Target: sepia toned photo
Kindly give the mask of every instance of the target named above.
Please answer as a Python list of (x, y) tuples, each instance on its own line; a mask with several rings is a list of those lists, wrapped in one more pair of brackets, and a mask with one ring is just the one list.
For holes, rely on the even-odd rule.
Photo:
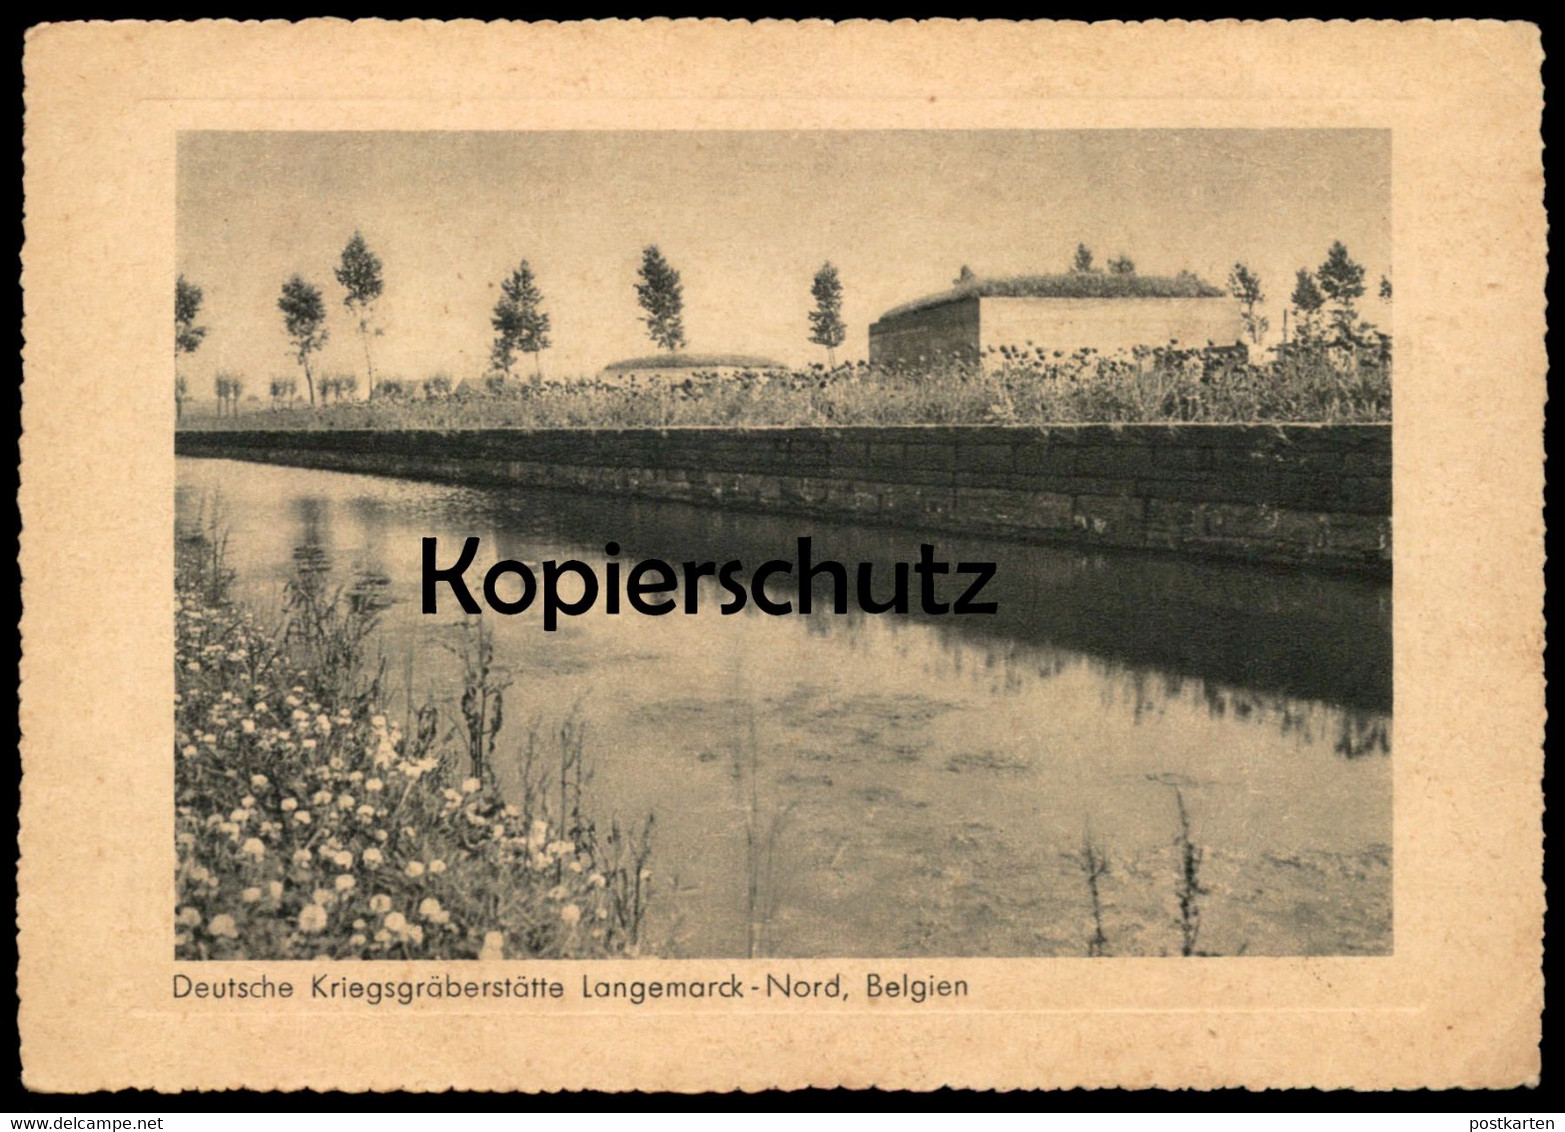
[(1390, 135), (1385, 130), (181, 134), (173, 388), (177, 428), (176, 954), (181, 958), (294, 958), (1357, 955), (1392, 951)]
[(31, 1090), (560, 1090), (1484, 1088), (1536, 1084), (1541, 1068), (1545, 263), (1539, 30), (1520, 22), (394, 21), (46, 24), (26, 39), (18, 989), (24, 1082)]

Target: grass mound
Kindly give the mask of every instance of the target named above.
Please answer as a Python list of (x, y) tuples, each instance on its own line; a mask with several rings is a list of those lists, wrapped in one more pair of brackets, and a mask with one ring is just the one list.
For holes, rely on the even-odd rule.
[(1219, 298), (1228, 293), (1188, 272), (1167, 276), (1083, 272), (1064, 274), (1024, 275), (992, 278), (975, 277), (946, 291), (920, 298), (885, 311), (880, 322), (973, 297), (1052, 298), (1069, 299), (1190, 298)]
[(704, 354), (676, 353), (633, 358), (614, 362), (604, 367), (604, 371), (613, 373), (648, 370), (733, 368), (759, 370), (781, 370), (786, 368), (783, 364), (767, 358), (740, 354)]

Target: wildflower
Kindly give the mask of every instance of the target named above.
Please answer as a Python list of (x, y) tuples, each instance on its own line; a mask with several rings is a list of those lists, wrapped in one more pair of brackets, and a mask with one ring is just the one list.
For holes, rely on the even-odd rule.
[(372, 793), (378, 793), (383, 789), (384, 785), (382, 780), (378, 778), (371, 778), (364, 783), (365, 791)]
[(182, 756), (186, 758), (193, 758), (199, 753), (197, 747), (193, 745), (186, 745), (181, 752)]
[(391, 910), (393, 906), (392, 899), (388, 894), (378, 893), (371, 897), (369, 904), (371, 912), (383, 915)]
[(241, 799), (241, 807), (248, 809), (252, 808), (256, 804), (254, 796), (248, 795)]
[(257, 714), (265, 714), (269, 709), (267, 704), (264, 701), (255, 703), (253, 711)]
[(582, 914), (580, 907), (575, 904), (568, 904), (560, 910), (561, 919), (568, 925), (573, 926), (579, 923)]
[(419, 916), (432, 923), (439, 924), (449, 923), (450, 915), (441, 906), (439, 900), (433, 897), (427, 897), (419, 904)]
[[(254, 733), (256, 729), (253, 719), (246, 718), (241, 721), (241, 729), (245, 735), (249, 735)], [(262, 776), (256, 776), (258, 779)], [(262, 781), (264, 784), (264, 777)]]
[(384, 917), (383, 924), (386, 929), (397, 934), (401, 934), (405, 932), (408, 926), (407, 920), (402, 913), (393, 911)]
[(311, 815), (308, 811), (300, 810), (294, 813), (295, 822), (302, 825), (311, 824)]
[(366, 937), (362, 934), (356, 933), (350, 936), (349, 942), (351, 946), (358, 947), (364, 946), (366, 942)]
[(409, 861), (405, 869), (406, 875), (410, 878), (417, 878), (423, 875), (425, 871), (425, 867), (423, 863), (418, 861)]
[(469, 777), (463, 781), (461, 788), (463, 793), (470, 794), (478, 792), (481, 788), (481, 783), (479, 779), (475, 777)]
[(564, 900), (569, 896), (570, 892), (568, 887), (564, 885), (558, 885), (549, 891), (548, 898), (552, 900)]
[(258, 861), (265, 857), (266, 851), (265, 845), (257, 838), (252, 837), (246, 840), (241, 847), (241, 854), (254, 857)]
[(300, 745), (303, 750), (313, 750), (316, 748), (317, 744), (316, 740), (312, 738), (306, 738), (301, 741)]
[(321, 714), (316, 716), (315, 725), (317, 730), (324, 736), (329, 736), (333, 726), (327, 716)]
[(251, 818), (251, 811), (241, 808), (231, 812), (230, 817), (230, 821), (238, 824), (242, 824)]
[(367, 821), (371, 819), (376, 815), (376, 811), (374, 807), (366, 804), (359, 807), (356, 812), (358, 817), (362, 820)]
[(242, 891), (241, 898), (244, 903), (253, 903), (258, 902), (261, 898), (262, 893), (260, 888), (256, 887), (248, 887)]
[(201, 672), (201, 666), (199, 662), (191, 659), (186, 665), (187, 669), (192, 672)]
[(335, 902), (335, 895), (332, 890), (317, 888), (312, 894), (312, 901), (324, 907), (330, 905)]
[(443, 873), (446, 869), (446, 863), (441, 859), (436, 859), (429, 862), (428, 866), (428, 872), (437, 875)]
[(491, 961), (504, 959), (504, 934), (498, 931), (492, 931), (485, 934), (482, 948), (479, 956), (480, 960), (486, 960)]
[(595, 872), (588, 877), (589, 886), (598, 888), (602, 888), (606, 886), (606, 879), (601, 873)]
[(323, 807), (330, 805), (333, 799), (332, 793), (328, 790), (320, 790), (315, 793), (311, 799), (312, 804)]
[(285, 812), (292, 812), (298, 808), (298, 802), (295, 798), (289, 797), (284, 799), (280, 804), (280, 808)]
[(421, 926), (415, 924), (409, 926), (405, 934), (408, 939), (417, 945), (423, 943), (423, 930)]
[(346, 892), (352, 889), (356, 886), (356, 880), (351, 874), (340, 874), (335, 881), (335, 886), (338, 892)]
[(308, 865), (312, 859), (313, 855), (311, 851), (307, 848), (300, 848), (294, 852), (293, 857), (294, 863), (300, 865)]
[(223, 937), (233, 939), (238, 939), (238, 932), (233, 916), (228, 914), (221, 914), (212, 918), (208, 926), (208, 932), (215, 937)]
[(281, 882), (275, 880), (268, 883), (267, 891), (271, 899), (275, 900), (280, 899), (283, 893), (283, 886)]
[[(265, 775), (257, 774), (252, 776), (250, 783), (253, 788), (258, 789), (265, 789), (269, 784), (269, 780)], [(253, 729), (253, 723), (251, 723), (251, 729)]]
[(352, 853), (347, 851), (337, 852), (334, 858), (334, 862), (339, 868), (346, 869), (351, 869), (353, 865), (354, 859)]
[(318, 933), (326, 928), (328, 921), (328, 913), (320, 904), (312, 903), (301, 910), (297, 922), (300, 930), (307, 933)]
[(195, 927), (201, 924), (201, 915), (194, 907), (186, 906), (179, 910), (176, 919), (178, 925), (186, 927)]
[(340, 810), (352, 810), (356, 804), (356, 799), (350, 794), (344, 793), (337, 798), (337, 804)]
[(374, 847), (370, 847), (363, 852), (361, 856), (364, 865), (369, 868), (376, 868), (384, 862), (384, 857), (380, 850)]
[(189, 876), (192, 881), (197, 884), (203, 884), (210, 878), (211, 874), (204, 866), (196, 865), (189, 870)]

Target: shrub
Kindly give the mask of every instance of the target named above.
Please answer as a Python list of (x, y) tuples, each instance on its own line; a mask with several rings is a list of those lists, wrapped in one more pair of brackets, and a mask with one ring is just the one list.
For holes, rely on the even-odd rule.
[[(870, 366), (864, 363), (787, 370), (742, 367), (719, 373), (716, 369), (624, 371), (572, 382), (521, 382), (496, 374), (463, 385), (454, 396), (412, 401), (388, 393), (371, 403), (338, 404), (312, 412), (301, 409), (250, 422), (256, 428), (615, 428), (693, 426), (804, 426), (1157, 422), (1342, 422), (1390, 421), (1390, 345), (1351, 351), (1295, 348), (1278, 360), (1255, 361), (1235, 347), (1186, 348), (1176, 343), (1110, 355), (1083, 349), (1070, 354), (1031, 344), (992, 349), (982, 360), (936, 360), (913, 367)], [(217, 427), (193, 419), (185, 427)]]

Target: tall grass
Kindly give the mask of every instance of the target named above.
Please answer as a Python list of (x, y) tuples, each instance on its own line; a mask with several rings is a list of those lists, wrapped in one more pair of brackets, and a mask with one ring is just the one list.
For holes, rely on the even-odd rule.
[(1182, 791), (1178, 785), (1170, 785), (1175, 798), (1178, 820), (1178, 829), (1175, 837), (1178, 865), (1176, 893), (1180, 915), (1182, 956), (1189, 957), (1202, 954), (1197, 948), (1201, 924), (1200, 897), (1209, 893), (1200, 880), (1200, 872), (1204, 851), (1193, 839), (1191, 822)]
[[(1218, 351), (1141, 350), (1107, 357), (1090, 350), (1062, 356), (1036, 347), (1025, 349), (994, 350), (981, 364), (945, 361), (910, 369), (853, 364), (786, 370), (701, 371), (677, 381), (654, 371), (599, 376), (571, 382), (467, 382), (449, 394), (341, 403), (250, 414), (242, 422), (249, 429), (571, 428), (722, 426), (799, 426), (1189, 422), (1365, 422), (1390, 420), (1390, 369), (1371, 357), (1337, 356), (1321, 351), (1253, 365)], [(181, 428), (235, 427), (188, 407)]]
[(1107, 955), (1108, 939), (1104, 930), (1103, 903), (1101, 891), (1101, 881), (1109, 874), (1109, 864), (1107, 854), (1101, 845), (1095, 840), (1089, 823), (1084, 831), (1082, 842), (1076, 861), (1082, 873), (1088, 890), (1093, 931), (1087, 940), (1087, 957), (1103, 957)]

